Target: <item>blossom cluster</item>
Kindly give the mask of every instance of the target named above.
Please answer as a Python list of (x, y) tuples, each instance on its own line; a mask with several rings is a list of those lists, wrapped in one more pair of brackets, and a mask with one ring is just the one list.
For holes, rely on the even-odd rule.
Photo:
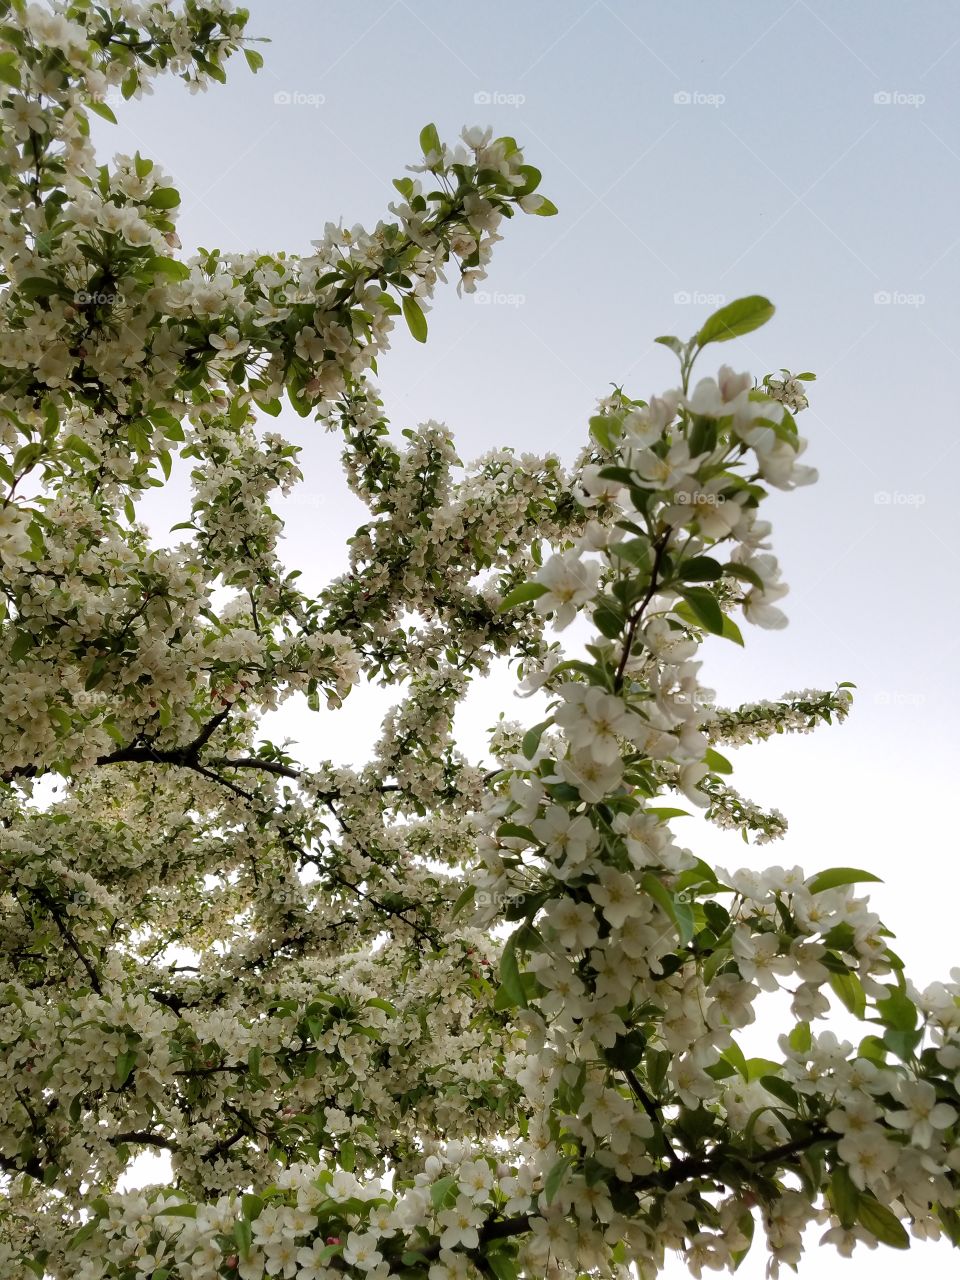
[[(371, 378), (398, 316), (423, 341), (430, 298), (452, 268), (464, 293), (476, 289), (507, 217), (555, 212), (515, 140), (470, 127), (449, 147), (429, 125), (390, 216), (372, 230), (328, 224), (310, 255), (178, 253), (176, 187), (142, 154), (99, 163), (90, 141), (90, 112), (110, 120), (109, 88), (131, 99), (167, 70), (202, 89), (240, 49), (256, 71), (245, 11), (220, 2), (9, 0), (0, 32), (0, 332), (0, 1044), (0, 1271), (39, 1280), (282, 1280), (653, 1277), (676, 1250), (694, 1273), (735, 1267), (762, 1234), (772, 1277), (800, 1260), (808, 1227), (841, 1252), (960, 1234), (960, 975), (918, 990), (860, 886), (875, 878), (857, 867), (712, 868), (679, 838), (689, 808), (759, 844), (784, 834), (785, 819), (737, 793), (723, 749), (845, 719), (850, 686), (725, 709), (699, 677), (710, 643), (744, 643), (740, 623), (782, 628), (786, 590), (760, 503), (814, 481), (796, 423), (811, 375), (692, 374), (703, 351), (759, 327), (773, 310), (760, 296), (729, 303), (688, 340), (660, 338), (679, 358), (677, 385), (645, 401), (618, 389), (600, 403), (579, 459), (496, 448), (465, 467), (445, 424), (428, 421), (394, 436)], [(342, 436), (344, 480), (368, 508), (341, 575), (312, 595), (282, 558), (281, 501), (303, 480), (296, 448), (267, 424), (285, 405)], [(269, 739), (263, 716), (289, 699), (342, 713), (362, 678), (396, 691), (366, 764), (299, 763), (293, 744)], [(458, 705), (498, 658), (514, 665), (520, 694), (545, 706), (539, 724), (500, 720), (486, 761), (467, 758), (453, 732)], [(192, 495), (174, 546), (155, 546), (137, 511), (143, 493), (170, 480), (176, 460), (190, 464)], [(746, 1056), (739, 1037), (776, 993), (787, 993), (790, 1025), (762, 1056)], [(135, 1156), (152, 1150), (170, 1160), (166, 1182), (121, 1191)]]

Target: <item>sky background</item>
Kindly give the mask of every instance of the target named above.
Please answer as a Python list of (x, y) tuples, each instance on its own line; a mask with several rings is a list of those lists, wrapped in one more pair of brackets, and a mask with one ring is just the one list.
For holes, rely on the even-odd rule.
[[(865, 866), (885, 878), (872, 894), (917, 982), (934, 981), (959, 961), (955, 924), (960, 887), (955, 813), (958, 625), (956, 544), (960, 233), (956, 212), (960, 166), (960, 7), (951, 2), (704, 0), (667, 4), (557, 0), (490, 0), (482, 6), (436, 0), (250, 0), (249, 33), (273, 38), (256, 78), (236, 59), (226, 85), (192, 98), (177, 81), (159, 80), (154, 96), (117, 106), (119, 126), (95, 123), (102, 152), (142, 150), (171, 172), (184, 197), (179, 226), (184, 246), (307, 252), (327, 220), (374, 225), (396, 194), (390, 182), (418, 159), (418, 130), (433, 119), (446, 140), (474, 122), (517, 137), (560, 211), (556, 219), (516, 218), (507, 224), (482, 293), (459, 300), (451, 283), (436, 300), (425, 349), (398, 330), (379, 379), (396, 430), (433, 417), (452, 426), (465, 461), (499, 444), (575, 457), (595, 401), (615, 382), (644, 398), (675, 384), (675, 358), (651, 340), (663, 332), (687, 337), (725, 300), (763, 292), (779, 309), (765, 329), (707, 354), (702, 374), (725, 359), (758, 375), (786, 366), (819, 374), (800, 425), (822, 480), (812, 488), (774, 496), (766, 506), (788, 583), (788, 631), (749, 630), (746, 650), (711, 639), (702, 674), (726, 705), (852, 679), (859, 690), (847, 725), (736, 752), (735, 786), (791, 819), (786, 842), (757, 849), (711, 829), (694, 847), (727, 865)], [(346, 566), (344, 542), (363, 516), (338, 473), (339, 442), (287, 410), (278, 426), (301, 446), (306, 481), (286, 503), (286, 559), (317, 586)], [(350, 697), (351, 722), (289, 710), (270, 734), (300, 737), (302, 758), (361, 762), (389, 696), (367, 688)], [(501, 680), (472, 696), (461, 718), (464, 744), (478, 750), (499, 706), (518, 719), (532, 712)], [(825, 1249), (805, 1261), (824, 1280), (902, 1275), (901, 1256), (885, 1249), (846, 1261)], [(184, 515), (176, 485), (147, 511), (158, 536)], [(943, 1247), (921, 1246), (912, 1266), (956, 1266)], [(738, 1273), (751, 1280), (764, 1274), (761, 1248)]]

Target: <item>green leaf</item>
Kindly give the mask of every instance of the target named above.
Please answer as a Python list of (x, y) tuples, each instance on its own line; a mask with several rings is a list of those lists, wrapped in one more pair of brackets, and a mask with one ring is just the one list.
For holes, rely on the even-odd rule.
[(923, 1034), (922, 1030), (914, 1031), (887, 1029), (884, 1033), (882, 1040), (883, 1044), (893, 1053), (903, 1061), (909, 1061), (914, 1055), (922, 1039)]
[(604, 1057), (612, 1066), (622, 1071), (631, 1070), (638, 1066), (643, 1059), (648, 1038), (638, 1029), (633, 1029), (625, 1035), (617, 1038), (614, 1045), (604, 1050)]
[(195, 1219), (197, 1215), (197, 1208), (196, 1204), (188, 1203), (178, 1203), (160, 1210), (157, 1216), (162, 1216), (181, 1217), (191, 1219)]
[(425, 343), (427, 338), (427, 323), (426, 318), (416, 298), (411, 294), (405, 294), (402, 299), (402, 311), (411, 334), (418, 342)]
[(90, 444), (75, 434), (70, 434), (62, 442), (62, 448), (70, 452), (78, 454), (90, 461), (96, 464), (99, 460), (96, 453)]
[(610, 415), (603, 414), (592, 416), (589, 420), (589, 432), (604, 450), (613, 451), (615, 437), (612, 433), (619, 434), (618, 419)]
[(348, 1172), (353, 1172), (356, 1164), (356, 1150), (355, 1145), (351, 1140), (347, 1140), (340, 1144), (339, 1161), (342, 1168)]
[(705, 762), (713, 773), (722, 774), (732, 774), (733, 770), (732, 764), (720, 753), (709, 747), (704, 755)]
[(621, 614), (612, 608), (605, 603), (598, 606), (593, 613), (593, 623), (606, 638), (614, 640), (619, 637), (625, 624), (625, 620)]
[(442, 148), (438, 132), (435, 124), (431, 123), (424, 127), (421, 131), (419, 137), (419, 141), (422, 152), (425, 156), (432, 152), (441, 152)]
[(789, 1034), (788, 1039), (790, 1046), (795, 1052), (802, 1053), (808, 1052), (812, 1043), (811, 1029), (809, 1022), (803, 1021), (796, 1024)]
[(474, 884), (469, 884), (459, 895), (454, 905), (452, 913), (454, 918), (471, 903), (477, 892), (477, 886)]
[(271, 416), (276, 417), (282, 412), (282, 402), (278, 399), (274, 399), (267, 401), (260, 400), (254, 397), (254, 401), (261, 410)]
[(718, 1061), (710, 1066), (705, 1068), (707, 1074), (713, 1079), (717, 1081), (729, 1079), (730, 1076), (737, 1074), (736, 1068), (728, 1062), (725, 1058), (721, 1057)]
[(799, 1096), (794, 1088), (785, 1080), (778, 1075), (761, 1075), (760, 1082), (765, 1090), (795, 1110), (799, 1108)]
[(255, 74), (264, 64), (263, 56), (258, 52), (250, 49), (244, 49), (244, 55), (245, 59), (251, 71)]
[(741, 1047), (733, 1040), (730, 1045), (721, 1053), (721, 1057), (727, 1061), (742, 1077), (746, 1081), (748, 1078), (748, 1070), (746, 1060)]
[(137, 1062), (138, 1052), (134, 1049), (128, 1049), (117, 1056), (115, 1072), (118, 1087), (122, 1087), (130, 1077), (133, 1072)]
[(748, 582), (763, 592), (764, 586), (763, 580), (757, 572), (747, 566), (729, 562), (723, 565), (723, 574)]
[(680, 359), (685, 355), (685, 345), (679, 338), (669, 335), (664, 335), (653, 339), (657, 343), (666, 346), (676, 354)]
[(826, 870), (816, 874), (806, 882), (808, 890), (814, 894), (850, 884), (860, 882), (873, 882), (882, 883), (879, 877), (865, 871), (844, 867), (839, 867)]
[(99, 1224), (95, 1219), (91, 1219), (82, 1226), (69, 1241), (67, 1245), (68, 1250), (72, 1250), (91, 1237), (98, 1228)]
[(161, 254), (157, 254), (146, 264), (153, 275), (162, 275), (174, 281), (180, 281), (188, 279), (190, 275), (190, 268), (184, 263), (175, 258)]
[(485, 1256), (490, 1269), (494, 1274), (497, 1280), (518, 1280), (519, 1273), (517, 1269), (516, 1261), (513, 1256), (501, 1249), (491, 1248)]
[(151, 209), (166, 210), (176, 207), (182, 202), (179, 192), (171, 187), (157, 188), (149, 197), (146, 203)]
[(235, 1222), (233, 1229), (233, 1235), (238, 1247), (240, 1254), (245, 1258), (250, 1254), (252, 1243), (252, 1228), (250, 1222), (244, 1218)]
[(539, 202), (533, 211), (536, 216), (555, 216), (558, 212), (557, 206), (552, 201), (545, 197), (539, 196)]
[(112, 718), (109, 717), (101, 722), (101, 726), (118, 744), (124, 745), (126, 741), (126, 736), (122, 730), (115, 722)]
[(748, 1240), (748, 1244), (741, 1249), (733, 1252), (731, 1256), (734, 1262), (734, 1272), (739, 1269), (750, 1250), (754, 1234), (755, 1223), (751, 1212), (747, 1209), (738, 1219), (738, 1224), (741, 1230)]
[(378, 1008), (392, 1017), (397, 1015), (397, 1007), (389, 1001), (378, 997), (372, 997), (366, 1001), (364, 1007)]
[(909, 1249), (909, 1236), (899, 1219), (885, 1206), (871, 1196), (863, 1195), (859, 1201), (857, 1217), (862, 1226), (880, 1242), (897, 1249)]
[(33, 648), (35, 644), (35, 637), (29, 632), (22, 631), (17, 633), (16, 637), (10, 649), (10, 658), (15, 663), (21, 661)]
[(431, 1201), (435, 1209), (440, 1209), (447, 1200), (449, 1194), (457, 1185), (457, 1179), (453, 1176), (447, 1176), (434, 1183), (431, 1187), (430, 1193)]
[(677, 926), (680, 939), (685, 946), (693, 938), (693, 912), (687, 903), (678, 901), (653, 872), (648, 872), (641, 879), (641, 888), (656, 900)]
[(500, 824), (496, 831), (497, 838), (501, 839), (512, 838), (519, 838), (532, 843), (536, 843), (536, 839), (533, 833), (529, 827), (514, 823), (508, 821)]
[(746, 1060), (747, 1076), (748, 1081), (753, 1081), (762, 1079), (778, 1069), (778, 1064), (771, 1060), (761, 1057), (752, 1057)]
[(828, 1194), (833, 1209), (845, 1229), (850, 1230), (856, 1223), (860, 1200), (860, 1192), (852, 1181), (845, 1166), (839, 1165), (831, 1175)]
[(31, 300), (62, 294), (65, 290), (60, 282), (41, 277), (28, 277), (17, 283), (16, 288), (19, 294)]
[(527, 760), (532, 759), (538, 748), (543, 733), (552, 723), (552, 719), (548, 719), (532, 727), (524, 734), (521, 745), (521, 752)]
[(847, 1009), (857, 1018), (863, 1018), (866, 1007), (866, 995), (862, 984), (859, 978), (855, 973), (849, 972), (845, 973), (833, 972), (830, 976), (830, 984), (832, 988)]
[(261, 1055), (262, 1051), (260, 1045), (255, 1045), (250, 1048), (248, 1054), (247, 1063), (250, 1076), (255, 1080), (260, 1080)]
[(523, 982), (521, 978), (516, 955), (515, 943), (516, 933), (508, 939), (502, 954), (500, 968), (500, 976), (501, 992), (507, 1008), (516, 1007), (528, 1008), (528, 1004)]
[(670, 1064), (673, 1059), (672, 1053), (668, 1050), (648, 1050), (646, 1056), (646, 1076), (649, 1089), (656, 1098), (664, 1084)]
[(13, 52), (0, 53), (0, 82), (19, 89), (21, 85), (21, 77), (17, 65), (17, 54)]
[(527, 582), (516, 587), (505, 596), (499, 606), (499, 612), (504, 612), (519, 605), (536, 599), (547, 593), (548, 589), (544, 584), (533, 582)]
[(563, 1157), (554, 1164), (545, 1178), (544, 1187), (545, 1200), (548, 1205), (553, 1201), (557, 1194), (564, 1178), (573, 1161), (572, 1157)]
[(724, 617), (715, 595), (707, 588), (690, 587), (681, 590), (682, 597), (688, 604), (699, 622), (708, 630), (716, 634), (722, 635), (724, 627)]
[(767, 322), (774, 313), (774, 306), (765, 298), (758, 295), (753, 295), (731, 302), (710, 316), (704, 324), (696, 337), (697, 346), (702, 347), (712, 342), (723, 342), (753, 331)]
[(652, 561), (652, 549), (649, 541), (645, 536), (615, 543), (610, 548), (610, 554), (621, 560), (625, 560), (637, 568), (644, 570), (649, 568)]
[(712, 1133), (716, 1125), (717, 1117), (709, 1110), (700, 1104), (695, 1108), (682, 1107), (678, 1119), (678, 1123), (686, 1135), (698, 1144), (705, 1138)]
[(117, 120), (115, 115), (111, 108), (105, 103), (91, 100), (86, 104), (90, 110), (102, 118), (113, 124), (117, 124)]
[(723, 568), (718, 561), (706, 556), (696, 556), (685, 561), (678, 566), (676, 573), (677, 580), (687, 582), (694, 582), (715, 581), (723, 575)]
[(84, 690), (89, 691), (97, 687), (101, 680), (105, 672), (107, 664), (107, 660), (105, 656), (98, 656), (93, 663), (84, 685)]
[(722, 637), (732, 641), (744, 648), (744, 642), (742, 634), (738, 626), (728, 616), (724, 615), (723, 620)]
[(858, 1056), (865, 1058), (881, 1066), (886, 1066), (886, 1047), (880, 1039), (873, 1035), (868, 1035), (862, 1039), (858, 1047)]
[(876, 1001), (876, 1007), (885, 1025), (896, 1031), (911, 1032), (917, 1027), (918, 1011), (914, 1003), (900, 989), (887, 987), (890, 996)]
[(960, 1247), (960, 1215), (954, 1210), (944, 1205), (939, 1205), (935, 1210), (951, 1243), (956, 1247)]

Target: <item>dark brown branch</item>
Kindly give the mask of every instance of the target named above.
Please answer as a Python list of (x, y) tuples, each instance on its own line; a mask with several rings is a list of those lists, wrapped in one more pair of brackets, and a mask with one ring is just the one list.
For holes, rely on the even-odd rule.
[(43, 1165), (37, 1156), (31, 1156), (26, 1159), (6, 1157), (0, 1153), (0, 1171), (11, 1176), (17, 1176), (25, 1174), (39, 1181), (43, 1181)]
[[(636, 1192), (653, 1191), (668, 1191), (684, 1182), (718, 1176), (720, 1166), (731, 1159), (748, 1166), (753, 1165), (760, 1166), (787, 1160), (792, 1156), (802, 1152), (829, 1134), (822, 1128), (815, 1128), (807, 1137), (795, 1139), (752, 1157), (742, 1153), (723, 1151), (704, 1157), (689, 1157), (675, 1162), (669, 1170), (643, 1175), (619, 1184), (624, 1189)], [(479, 1232), (481, 1246), (496, 1240), (506, 1239), (525, 1234), (531, 1229), (531, 1214), (523, 1213), (510, 1218), (489, 1219)], [(438, 1242), (421, 1251), (426, 1258), (431, 1261), (440, 1255), (440, 1246)]]
[(678, 1159), (677, 1154), (671, 1143), (662, 1114), (659, 1107), (646, 1091), (632, 1069), (626, 1067), (624, 1074), (631, 1088), (643, 1107), (655, 1128), (662, 1136), (667, 1151), (672, 1163), (676, 1163)]
[(114, 1135), (108, 1138), (108, 1142), (112, 1145), (134, 1144), (166, 1149), (172, 1151), (179, 1151), (179, 1146), (174, 1141), (148, 1131), (133, 1131)]
[(626, 667), (631, 651), (637, 628), (642, 618), (644, 611), (656, 592), (658, 571), (671, 533), (667, 530), (654, 545), (655, 554), (651, 572), (651, 580), (643, 599), (631, 615), (620, 661), (614, 679), (614, 691), (619, 692), (622, 687)]
[(60, 934), (81, 963), (87, 974), (92, 988), (98, 995), (102, 994), (102, 990), (98, 975), (89, 958), (84, 954), (72, 933), (63, 920), (62, 915), (56, 903), (52, 897), (42, 886), (37, 884), (35, 891), (40, 899), (50, 912)]

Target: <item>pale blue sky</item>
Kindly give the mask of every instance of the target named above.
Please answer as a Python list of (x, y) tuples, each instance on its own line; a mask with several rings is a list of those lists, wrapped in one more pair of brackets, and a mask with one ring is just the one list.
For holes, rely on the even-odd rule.
[[(104, 151), (142, 149), (171, 171), (184, 196), (180, 227), (185, 246), (306, 250), (328, 220), (375, 222), (395, 194), (390, 181), (416, 160), (418, 130), (433, 119), (446, 139), (471, 122), (516, 135), (560, 211), (556, 219), (514, 218), (497, 249), (483, 304), (445, 289), (432, 313), (425, 350), (400, 333), (380, 369), (388, 410), (397, 428), (434, 416), (449, 423), (467, 459), (498, 443), (575, 455), (594, 401), (615, 381), (642, 396), (674, 384), (673, 357), (650, 341), (661, 332), (692, 333), (712, 307), (707, 295), (767, 294), (779, 308), (773, 323), (716, 354), (759, 375), (782, 365), (818, 371), (812, 409), (800, 418), (821, 483), (771, 502), (776, 548), (792, 588), (787, 633), (749, 633), (747, 652), (711, 641), (703, 674), (728, 703), (849, 678), (860, 688), (846, 727), (737, 753), (737, 785), (792, 819), (786, 843), (755, 851), (717, 833), (708, 846), (722, 862), (869, 866), (888, 881), (873, 895), (918, 980), (931, 981), (959, 960), (954, 922), (960, 887), (954, 814), (957, 633), (957, 428), (960, 142), (960, 6), (943, 0), (908, 5), (891, 0), (651, 3), (490, 0), (482, 6), (429, 0), (249, 0), (251, 33), (273, 37), (256, 78), (237, 60), (225, 86), (193, 99), (175, 82), (160, 82), (154, 97), (118, 107), (119, 128), (96, 125)], [(305, 448), (306, 484), (288, 505), (288, 557), (318, 583), (343, 566), (343, 541), (358, 521), (337, 477), (337, 442), (288, 413), (280, 428)], [(890, 1250), (845, 1263), (826, 1250), (807, 1260), (823, 1278), (900, 1274), (902, 1263)], [(306, 755), (337, 754), (308, 719), (292, 716), (290, 732), (311, 736)], [(464, 717), (472, 742), (491, 719), (489, 697)], [(339, 753), (358, 757), (368, 733), (342, 738)], [(912, 1265), (956, 1263), (930, 1247)], [(153, 506), (158, 528), (183, 514)], [(762, 1275), (760, 1250), (739, 1275)]]

